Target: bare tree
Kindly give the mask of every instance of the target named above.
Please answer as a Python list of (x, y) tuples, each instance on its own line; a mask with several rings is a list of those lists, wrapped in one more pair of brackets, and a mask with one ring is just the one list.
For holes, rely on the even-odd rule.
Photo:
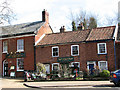
[(71, 11), (69, 16), (69, 20), (71, 20), (72, 24), (72, 30), (75, 31), (76, 29), (75, 28), (81, 24), (82, 23), (83, 23), (84, 29), (88, 29), (89, 28), (90, 29), (98, 27), (97, 26), (97, 17), (96, 19), (97, 16), (93, 14), (92, 15), (88, 14), (87, 14), (85, 10), (81, 10), (80, 12), (75, 14), (74, 12), (74, 15), (72, 11)]
[(109, 25), (116, 25), (118, 21), (118, 13), (114, 13), (114, 15), (112, 16), (107, 16), (105, 17), (106, 21), (106, 23), (104, 24)]
[(11, 10), (10, 5), (8, 1), (7, 0), (3, 1), (0, 5), (0, 25), (6, 24), (7, 22), (9, 25), (14, 18), (15, 20), (14, 16), (15, 18), (15, 13), (14, 15), (12, 8)]

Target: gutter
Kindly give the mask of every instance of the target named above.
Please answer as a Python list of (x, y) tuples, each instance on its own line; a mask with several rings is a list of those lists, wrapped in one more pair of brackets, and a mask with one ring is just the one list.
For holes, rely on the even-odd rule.
[(37, 47), (41, 46), (39, 47), (49, 46), (60, 45), (73, 44), (86, 43), (90, 43), (94, 42), (92, 43), (97, 42), (108, 41), (113, 40), (115, 39), (107, 39), (105, 40), (99, 40), (87, 41), (74, 42), (69, 42), (61, 43), (49, 44), (40, 45), (36, 45)]

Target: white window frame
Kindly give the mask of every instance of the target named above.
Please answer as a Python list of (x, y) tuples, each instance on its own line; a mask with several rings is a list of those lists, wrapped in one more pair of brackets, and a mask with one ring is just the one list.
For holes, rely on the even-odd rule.
[[(17, 58), (17, 71), (24, 71), (24, 69), (18, 69), (18, 59), (23, 59), (24, 61), (24, 58)], [(24, 64), (24, 63), (23, 62), (23, 64)]]
[(87, 64), (87, 68), (89, 71), (89, 64), (94, 64), (94, 68), (96, 65), (96, 61), (88, 61)]
[[(59, 47), (58, 46), (54, 46), (53, 48), (52, 46), (52, 57), (59, 57)], [(53, 50), (54, 48), (58, 48), (58, 56), (53, 56)]]
[[(79, 45), (75, 45), (71, 45), (71, 54), (73, 56), (77, 56), (79, 55)], [(74, 55), (73, 55), (73, 51), (72, 48), (75, 46), (77, 46), (78, 48), (78, 54)]]
[[(8, 53), (8, 44), (7, 40), (5, 41), (3, 41), (3, 53)], [(7, 43), (7, 45), (5, 48), (5, 43)], [(6, 50), (4, 49), (6, 48)]]
[[(24, 39), (18, 39), (17, 42), (17, 48), (17, 52), (23, 52), (24, 50)], [(19, 41), (22, 40), (23, 44), (23, 48), (21, 49), (18, 48), (19, 46), (18, 45), (18, 41)]]
[(106, 69), (104, 70), (108, 70), (108, 66), (107, 61), (98, 61), (99, 70), (100, 68), (101, 70), (100, 65), (101, 62), (106, 62)]
[(53, 67), (54, 65), (58, 65), (58, 71), (59, 69), (59, 63), (53, 63), (52, 65), (52, 69), (53, 71)]
[[(50, 64), (44, 64), (46, 69), (47, 65), (49, 68), (49, 72), (46, 73), (49, 74), (50, 74)], [(47, 69), (46, 70), (47, 72)]]
[(71, 65), (73, 65), (73, 63), (78, 63), (79, 71), (80, 69), (80, 62), (71, 62)]
[[(98, 54), (107, 54), (107, 52), (106, 43), (99, 43), (97, 44), (98, 50)], [(100, 53), (99, 49), (100, 47), (99, 46), (100, 44), (104, 44), (105, 46), (105, 53)]]

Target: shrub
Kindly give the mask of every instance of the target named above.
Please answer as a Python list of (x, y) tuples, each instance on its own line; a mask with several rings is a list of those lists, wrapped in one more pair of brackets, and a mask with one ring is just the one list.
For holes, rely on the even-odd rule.
[(106, 70), (102, 70), (104, 71), (100, 72), (100, 76), (103, 77), (109, 77), (110, 75), (110, 71)]

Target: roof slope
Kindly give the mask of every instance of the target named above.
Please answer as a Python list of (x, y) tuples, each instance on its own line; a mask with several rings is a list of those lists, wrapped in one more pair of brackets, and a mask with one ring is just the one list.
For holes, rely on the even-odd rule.
[(110, 26), (108, 27), (102, 27), (90, 30), (75, 31), (71, 31), (62, 33), (60, 33), (46, 34), (44, 38), (37, 44), (39, 45), (50, 45), (59, 44), (72, 43), (76, 42), (91, 41), (100, 40), (113, 39), (113, 35), (115, 30), (115, 26)]
[(45, 36), (38, 44), (39, 45), (46, 45), (59, 44), (65, 43), (78, 42), (85, 41), (90, 31), (91, 30), (86, 30), (84, 31), (72, 31), (61, 33), (48, 34), (46, 35)]
[(107, 27), (103, 27), (92, 29), (87, 39), (85, 40), (88, 41), (99, 40), (112, 39), (113, 39), (113, 35), (115, 30), (115, 26), (111, 26)]
[(25, 23), (21, 24), (13, 25), (8, 26), (0, 27), (0, 32), (1, 32), (0, 36), (11, 35), (25, 33), (37, 31), (37, 29), (41, 27), (45, 22), (41, 21), (37, 21), (35, 22)]

